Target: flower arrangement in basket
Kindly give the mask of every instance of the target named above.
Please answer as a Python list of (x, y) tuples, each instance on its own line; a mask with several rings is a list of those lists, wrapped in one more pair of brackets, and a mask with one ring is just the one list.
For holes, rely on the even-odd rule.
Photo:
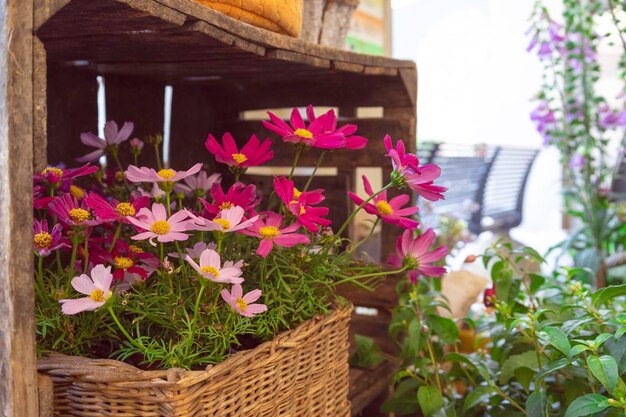
[[(67, 386), (69, 377), (83, 378), (77, 390), (104, 390), (103, 381), (115, 387), (105, 395), (116, 398), (105, 404), (86, 400), (81, 409), (115, 411), (115, 404), (125, 404), (122, 409), (164, 407), (162, 398), (151, 402), (135, 391), (124, 401), (119, 392), (156, 383), (161, 393), (173, 382), (171, 373), (164, 374), (160, 369), (183, 368), (176, 394), (169, 397), (190, 413), (190, 402), (179, 399), (182, 382), (222, 377), (214, 386), (236, 388), (257, 382), (279, 367), (258, 358), (261, 350), (272, 356), (280, 348), (307, 348), (295, 356), (309, 364), (288, 362), (296, 376), (283, 375), (283, 392), (293, 394), (294, 385), (316, 386), (301, 367), (327, 368), (333, 384), (318, 384), (329, 394), (343, 395), (342, 410), (311, 406), (321, 394), (315, 390), (309, 400), (269, 391), (266, 400), (275, 396), (319, 415), (342, 415), (350, 408), (347, 399), (347, 326), (350, 310), (334, 295), (333, 288), (339, 283), (356, 282), (362, 285), (380, 276), (409, 271), (441, 275), (442, 269), (428, 266), (446, 254), (443, 249), (428, 253), (433, 231), (414, 238), (416, 206), (403, 207), (411, 200), (408, 194), (387, 200), (387, 189), (408, 187), (430, 200), (440, 199), (445, 189), (432, 183), (441, 173), (435, 165), (419, 166), (416, 156), (406, 152), (402, 140), (394, 147), (389, 137), (383, 139), (394, 169), (390, 182), (375, 193), (364, 177), (365, 188), (369, 196), (364, 200), (350, 193), (357, 206), (342, 225), (333, 232), (323, 189), (310, 189), (315, 172), (301, 190), (295, 187), (292, 177), (301, 153), (313, 148), (321, 148), (320, 161), (328, 151), (359, 150), (368, 144), (353, 125), (339, 126), (332, 110), (318, 117), (311, 106), (307, 109), (308, 123), (295, 108), (289, 124), (269, 112), (270, 120), (262, 124), (295, 150), (294, 162), (290, 175), (274, 177), (274, 191), (263, 203), (254, 186), (243, 183), (247, 169), (272, 160), (271, 139), (259, 140), (254, 134), (241, 149), (228, 132), (219, 141), (209, 134), (204, 146), (218, 163), (227, 165), (233, 177), (227, 187), (220, 174), (207, 174), (199, 163), (182, 172), (161, 166), (159, 151), (160, 138), (132, 139), (133, 123), (107, 122), (102, 139), (91, 133), (82, 133), (81, 142), (96, 149), (77, 160), (88, 164), (76, 169), (48, 167), (34, 177), (35, 208), (34, 245), (36, 264), (37, 331), (39, 352), (52, 351), (72, 356), (43, 356), (39, 369), (54, 376), (57, 391)], [(399, 242), (400, 256), (392, 260), (399, 270), (386, 272), (378, 266), (355, 260), (353, 253), (362, 242), (352, 243), (341, 237), (356, 213), (362, 209), (407, 230)], [(154, 147), (158, 169), (137, 166), (148, 145)], [(126, 145), (135, 163), (124, 169), (120, 157)], [(57, 394), (55, 407), (66, 407), (69, 396)], [(113, 365), (114, 361), (98, 362), (87, 358), (115, 358), (128, 364)], [(108, 159), (105, 167), (90, 165), (104, 156)], [(340, 379), (346, 388), (328, 391)], [(215, 399), (216, 393), (207, 390), (201, 398)], [(287, 330), (291, 338), (276, 336)], [(321, 328), (338, 323), (340, 328)], [(307, 337), (316, 342), (307, 346)], [(63, 372), (51, 372), (62, 366)], [(292, 415), (310, 415), (301, 411)]]

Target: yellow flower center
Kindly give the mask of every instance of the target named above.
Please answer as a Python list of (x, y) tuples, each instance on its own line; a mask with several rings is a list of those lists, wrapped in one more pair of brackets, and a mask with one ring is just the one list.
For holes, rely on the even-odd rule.
[(144, 253), (144, 250), (138, 246), (136, 245), (129, 245), (129, 250), (133, 253), (139, 254), (140, 253)]
[(119, 182), (120, 182), (124, 181), (125, 175), (122, 171), (116, 171), (115, 174), (115, 179)]
[(303, 193), (296, 188), (294, 188), (294, 199), (297, 200), (301, 195)]
[(162, 169), (158, 171), (157, 175), (165, 180), (169, 180), (173, 178), (176, 174), (176, 173), (174, 170), (170, 169)]
[(34, 235), (34, 245), (39, 249), (47, 249), (51, 246), (52, 242), (52, 235), (46, 232), (42, 232)]
[(202, 267), (201, 269), (203, 273), (212, 274), (215, 278), (219, 277), (219, 272), (216, 268), (208, 266), (204, 266), (206, 267)]
[(299, 212), (300, 216), (304, 215), (306, 212), (306, 210), (304, 206), (301, 206)]
[(376, 205), (378, 212), (382, 215), (389, 215), (393, 213), (393, 210), (391, 206), (386, 201), (382, 200), (376, 203)]
[(248, 160), (247, 156), (241, 153), (234, 153), (236, 154), (232, 154), (233, 159), (235, 160), (238, 165), (243, 163), (247, 161)]
[(294, 131), (294, 133), (295, 135), (300, 137), (302, 138), (309, 139), (313, 138), (313, 134), (309, 130), (300, 128)]
[(115, 257), (114, 260), (115, 265), (117, 268), (125, 270), (133, 266), (134, 263), (133, 260), (127, 257)]
[(267, 226), (260, 228), (259, 231), (260, 236), (264, 239), (272, 239), (280, 235), (280, 231), (277, 227), (273, 226)]
[(90, 215), (88, 211), (83, 209), (78, 208), (76, 209), (71, 209), (69, 212), (69, 216), (71, 220), (77, 223), (81, 223), (89, 219)]
[(97, 302), (105, 302), (111, 295), (111, 291), (108, 291), (106, 295), (105, 295), (103, 291), (99, 289), (94, 289), (88, 297)]
[(232, 226), (232, 225), (228, 220), (220, 218), (217, 218), (212, 221), (222, 226), (222, 229), (226, 230), (231, 228)]
[(133, 216), (137, 213), (136, 212), (135, 208), (130, 203), (123, 202), (121, 203), (120, 203), (116, 206), (115, 210), (119, 215), (124, 216)]
[(222, 210), (228, 209), (233, 207), (233, 203), (231, 202), (224, 202), (219, 205), (219, 209)]
[(75, 186), (76, 185), (71, 185), (69, 190), (71, 195), (76, 198), (79, 199), (80, 199), (84, 198), (85, 194), (84, 190), (79, 187)]
[(54, 167), (47, 167), (40, 173), (45, 176), (49, 173), (52, 173), (58, 176), (62, 176), (63, 172), (61, 169)]
[(151, 227), (152, 232), (158, 235), (164, 235), (170, 232), (170, 226), (168, 222), (163, 220), (159, 220), (159, 221), (154, 222)]
[(247, 309), (248, 305), (248, 303), (242, 298), (238, 298), (236, 301), (237, 304), (242, 313), (243, 312)]

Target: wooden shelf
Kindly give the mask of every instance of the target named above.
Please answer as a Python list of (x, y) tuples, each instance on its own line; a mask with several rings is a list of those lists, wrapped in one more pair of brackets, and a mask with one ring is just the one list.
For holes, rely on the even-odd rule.
[(104, 75), (135, 76), (172, 83), (181, 83), (208, 88), (215, 94), (229, 94), (234, 102), (245, 99), (249, 108), (303, 105), (313, 102), (321, 104), (341, 101), (342, 105), (400, 107), (415, 107), (415, 63), (333, 49), (256, 28), (188, 0), (48, 0), (49, 7), (36, 15), (37, 36), (44, 42), (49, 66), (80, 66)]

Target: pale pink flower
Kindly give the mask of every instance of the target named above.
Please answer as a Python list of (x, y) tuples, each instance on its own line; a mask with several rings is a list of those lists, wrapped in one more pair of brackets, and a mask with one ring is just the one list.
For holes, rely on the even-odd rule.
[(184, 210), (179, 211), (174, 214), (168, 219), (166, 210), (164, 205), (159, 203), (154, 203), (151, 210), (147, 208), (142, 208), (137, 215), (137, 218), (128, 216), (127, 219), (138, 228), (146, 231), (131, 237), (134, 240), (142, 240), (149, 239), (151, 245), (156, 246), (154, 242), (154, 237), (161, 243), (176, 241), (184, 241), (188, 239), (188, 235), (182, 232), (188, 231), (188, 212)]
[(144, 142), (138, 138), (134, 138), (129, 141), (129, 143), (131, 148), (137, 152), (139, 152), (143, 149), (144, 145)]
[(129, 165), (129, 166), (125, 173), (127, 179), (132, 182), (166, 182), (173, 183), (181, 180), (199, 172), (202, 167), (202, 163), (198, 163), (186, 171), (176, 171), (170, 168), (161, 169), (158, 172), (152, 168), (144, 167), (139, 168), (133, 165)]
[(239, 284), (245, 280), (241, 276), (242, 272), (240, 268), (233, 265), (242, 265), (243, 262), (235, 264), (231, 263), (224, 263), (224, 267), (221, 266), (221, 262), (220, 255), (215, 251), (211, 249), (207, 249), (200, 254), (199, 265), (188, 255), (185, 256), (185, 260), (204, 278), (211, 281), (219, 283)]
[(105, 124), (104, 131), (104, 139), (99, 137), (91, 132), (85, 132), (80, 135), (81, 142), (86, 145), (96, 148), (96, 150), (84, 156), (77, 158), (77, 161), (82, 162), (91, 162), (96, 160), (105, 154), (106, 150), (114, 146), (116, 147), (121, 143), (127, 140), (132, 133), (134, 126), (133, 122), (125, 122), (120, 130), (117, 124), (115, 121), (110, 121)]
[(230, 293), (225, 289), (221, 290), (221, 295), (225, 302), (229, 304), (232, 309), (239, 314), (245, 317), (252, 317), (257, 314), (267, 311), (267, 306), (263, 304), (253, 304), (253, 302), (259, 299), (262, 294), (261, 290), (256, 289), (247, 293), (248, 294), (243, 295), (242, 285), (234, 284)]
[(94, 266), (91, 272), (91, 277), (85, 274), (73, 278), (71, 282), (72, 287), (77, 291), (88, 296), (77, 299), (64, 299), (58, 300), (62, 305), (62, 312), (67, 315), (72, 315), (84, 311), (92, 311), (102, 307), (113, 294), (110, 289), (113, 278), (111, 271), (111, 267), (105, 267), (101, 264)]
[(214, 184), (219, 184), (221, 181), (221, 174), (215, 173), (209, 176), (205, 171), (200, 171), (197, 175), (188, 177), (183, 180), (183, 183), (177, 183), (174, 187), (174, 192), (183, 192), (188, 197), (204, 197)]
[[(196, 242), (192, 248), (185, 248), (186, 254), (195, 260), (200, 258), (200, 254), (207, 249), (215, 250), (218, 246), (214, 243)], [(168, 253), (168, 257), (179, 258), (178, 253)]]
[(197, 216), (190, 212), (187, 212), (188, 216), (192, 219), (192, 224), (195, 230), (206, 231), (233, 232), (245, 229), (251, 226), (259, 217), (255, 216), (250, 219), (246, 220), (244, 216), (244, 209), (239, 206), (234, 206), (223, 210), (212, 220)]

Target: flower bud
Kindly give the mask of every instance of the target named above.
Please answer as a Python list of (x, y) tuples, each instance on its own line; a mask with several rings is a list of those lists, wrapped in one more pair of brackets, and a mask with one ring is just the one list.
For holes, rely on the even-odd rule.
[(473, 255), (469, 255), (465, 258), (464, 263), (472, 263), (476, 261), (477, 257), (478, 256)]

